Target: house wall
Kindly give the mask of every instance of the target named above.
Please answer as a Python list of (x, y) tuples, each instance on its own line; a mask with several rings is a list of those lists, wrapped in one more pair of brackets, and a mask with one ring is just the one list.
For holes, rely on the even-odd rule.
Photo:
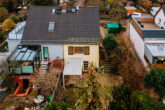
[[(90, 63), (92, 63), (97, 67), (99, 67), (99, 45), (64, 45), (64, 62), (65, 62), (67, 57), (81, 57), (83, 61), (88, 61), (90, 65)], [(89, 55), (80, 54), (68, 55), (68, 48), (69, 46), (73, 46), (74, 48), (74, 46), (79, 47), (89, 46), (89, 47), (90, 51), (89, 49), (90, 53)]]
[(152, 65), (153, 62), (153, 58), (152, 54), (146, 45), (145, 43), (145, 55), (148, 60)]
[(144, 58), (144, 42), (140, 35), (135, 29), (131, 23), (130, 24), (130, 37), (131, 41), (134, 45), (135, 50), (140, 60), (141, 60), (145, 67), (149, 67), (148, 66)]
[(63, 46), (61, 45), (57, 45), (53, 44), (55, 45), (51, 44), (53, 45), (42, 45), (41, 47), (42, 55), (42, 59), (44, 59), (43, 52), (43, 47), (48, 47), (49, 54), (50, 60), (51, 61), (52, 61), (58, 57), (61, 59), (63, 59)]
[[(165, 28), (165, 16), (162, 8), (155, 17), (155, 22), (158, 26), (163, 27)], [(159, 25), (159, 19), (161, 19), (161, 23)]]
[(18, 45), (20, 45), (20, 41), (22, 40), (8, 40), (10, 39), (7, 40), (8, 44), (8, 48), (10, 53), (15, 50)]

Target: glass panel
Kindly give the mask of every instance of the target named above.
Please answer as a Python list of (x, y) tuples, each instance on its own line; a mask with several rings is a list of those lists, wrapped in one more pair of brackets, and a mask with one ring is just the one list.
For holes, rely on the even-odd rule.
[(16, 59), (17, 60), (21, 60), (22, 56), (23, 58), (24, 53), (22, 52), (20, 52)]
[(33, 50), (31, 54), (28, 59), (28, 60), (32, 61), (34, 59), (36, 52), (34, 51)]
[(27, 74), (30, 73), (28, 74), (33, 74), (33, 66), (23, 66), (22, 69), (22, 73), (25, 74), (25, 73)]
[(44, 47), (44, 57), (45, 59), (49, 58), (48, 49), (48, 47)]
[(26, 60), (27, 60), (31, 52), (31, 50), (28, 50), (25, 54), (23, 58), (21, 59), (25, 61)]
[(14, 74), (21, 74), (21, 69), (19, 68), (14, 68)]

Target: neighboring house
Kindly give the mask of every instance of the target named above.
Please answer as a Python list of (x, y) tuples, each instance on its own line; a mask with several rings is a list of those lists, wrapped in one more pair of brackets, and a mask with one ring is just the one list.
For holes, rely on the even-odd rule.
[(164, 27), (165, 13), (165, 5), (161, 7), (161, 8), (154, 17), (148, 16), (143, 17), (139, 18), (133, 18), (130, 23), (130, 36), (131, 40), (133, 43), (135, 47), (135, 49), (139, 56), (141, 60), (145, 62), (144, 60), (144, 56), (146, 57), (148, 61), (152, 64), (159, 63), (165, 63), (165, 52), (164, 54), (165, 48), (165, 29), (162, 27)]
[[(24, 84), (24, 82), (19, 80), (22, 79), (25, 81), (25, 85), (27, 85), (27, 79), (32, 79), (31, 75), (35, 73), (36, 68), (43, 64), (47, 64), (52, 61), (56, 59), (56, 58), (64, 60), (65, 68), (70, 68), (64, 70), (68, 70), (72, 73), (68, 73), (68, 71), (64, 71), (68, 74), (81, 73), (87, 69), (90, 63), (93, 63), (97, 67), (99, 67), (99, 46), (100, 42), (99, 13), (99, 7), (66, 7), (66, 4), (61, 7), (49, 6), (32, 6), (29, 10), (27, 21), (22, 23), (17, 27), (9, 34), (8, 43), (11, 54), (8, 60), (9, 63), (15, 60), (22, 62), (20, 67), (13, 70), (11, 68), (10, 72), (13, 74), (20, 75), (19, 78), (15, 77), (16, 81)], [(20, 76), (24, 74), (26, 76)]]

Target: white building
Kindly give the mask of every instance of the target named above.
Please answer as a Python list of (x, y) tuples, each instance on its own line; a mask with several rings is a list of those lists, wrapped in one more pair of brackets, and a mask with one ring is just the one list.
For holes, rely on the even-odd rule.
[(165, 26), (165, 5), (161, 7), (154, 17), (149, 17), (133, 18), (130, 23), (130, 38), (133, 43), (135, 47), (135, 49), (139, 56), (142, 61), (146, 60), (143, 58), (146, 57), (149, 62), (153, 64), (154, 63), (165, 63), (165, 53), (163, 53), (163, 52), (165, 48), (165, 29), (161, 28)]

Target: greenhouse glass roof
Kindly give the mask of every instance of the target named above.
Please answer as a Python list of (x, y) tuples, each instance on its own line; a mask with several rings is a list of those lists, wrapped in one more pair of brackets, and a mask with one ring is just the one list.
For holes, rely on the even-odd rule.
[(8, 60), (10, 61), (14, 60), (21, 61), (33, 61), (37, 54), (37, 50), (36, 50), (32, 48), (27, 47), (29, 46), (18, 46), (17, 48), (9, 58)]

